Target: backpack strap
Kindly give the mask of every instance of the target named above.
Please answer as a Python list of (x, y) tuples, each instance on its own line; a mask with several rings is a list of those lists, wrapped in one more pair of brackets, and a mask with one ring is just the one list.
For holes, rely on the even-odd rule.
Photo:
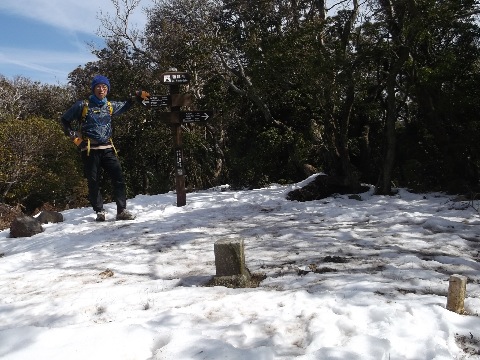
[(109, 138), (111, 144), (116, 156), (118, 157), (118, 153), (113, 143), (113, 141), (111, 137), (110, 140)]
[[(113, 107), (110, 101), (107, 101), (107, 105), (109, 108), (110, 115), (114, 114), (113, 113)], [(111, 144), (116, 156), (118, 157), (118, 153), (113, 143), (113, 139), (111, 137), (109, 140)]]
[(88, 112), (89, 107), (89, 103), (88, 100), (84, 100), (83, 102), (83, 106), (81, 118), (81, 122), (82, 124), (85, 120), (86, 116)]
[[(81, 132), (81, 126), (83, 122), (84, 124), (89, 108), (89, 104), (88, 100), (84, 100), (83, 102), (83, 106), (80, 123), (80, 125), (79, 127)], [(88, 138), (83, 139), (87, 141), (87, 156), (89, 156), (90, 152), (90, 139)]]

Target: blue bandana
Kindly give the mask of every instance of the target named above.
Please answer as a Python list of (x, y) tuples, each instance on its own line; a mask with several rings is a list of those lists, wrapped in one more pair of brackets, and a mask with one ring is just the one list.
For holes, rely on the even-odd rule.
[(94, 104), (95, 106), (100, 107), (101, 107), (106, 104), (108, 100), (107, 99), (106, 97), (101, 100), (94, 95), (90, 95), (89, 100), (89, 102)]

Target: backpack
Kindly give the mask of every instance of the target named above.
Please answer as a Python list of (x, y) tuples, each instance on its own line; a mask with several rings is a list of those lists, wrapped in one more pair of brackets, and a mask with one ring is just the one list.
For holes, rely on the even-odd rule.
[[(81, 125), (85, 120), (88, 113), (89, 108), (89, 104), (88, 100), (84, 100), (83, 102), (83, 106), (81, 118), (80, 123), (80, 127), (81, 129)], [(90, 153), (90, 137), (89, 139), (88, 137), (84, 139), (87, 140), (87, 157)], [(109, 108), (109, 112), (111, 116), (113, 112), (113, 107), (110, 101), (107, 101), (107, 105)], [(109, 138), (109, 141), (113, 148), (116, 155), (118, 155), (115, 146), (114, 146), (112, 138)]]

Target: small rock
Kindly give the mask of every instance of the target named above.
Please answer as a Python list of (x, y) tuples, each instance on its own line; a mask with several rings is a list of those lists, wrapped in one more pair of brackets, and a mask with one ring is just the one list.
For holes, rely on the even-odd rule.
[(30, 237), (36, 234), (43, 232), (44, 230), (39, 221), (33, 217), (24, 215), (15, 218), (12, 222), (10, 226), (10, 237), (14, 238), (25, 237)]
[(39, 222), (43, 224), (52, 223), (56, 223), (63, 222), (64, 220), (63, 216), (61, 213), (54, 211), (42, 211), (36, 218)]
[(111, 277), (115, 274), (114, 273), (112, 270), (108, 269), (106, 269), (106, 270), (102, 272), (99, 274), (103, 280), (104, 279), (110, 277)]

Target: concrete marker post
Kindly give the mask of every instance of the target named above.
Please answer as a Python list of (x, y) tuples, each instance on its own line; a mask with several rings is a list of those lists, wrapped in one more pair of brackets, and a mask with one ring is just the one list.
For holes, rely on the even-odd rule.
[(466, 294), (466, 289), (467, 277), (458, 274), (450, 275), (449, 281), (449, 285), (447, 303), (446, 308), (449, 310), (462, 315), (465, 311), (464, 306), (464, 301)]
[(245, 265), (244, 243), (243, 239), (237, 240), (222, 239), (215, 242), (214, 246), (216, 273), (216, 275), (213, 280), (213, 284), (226, 286), (233, 285), (236, 287), (247, 287), (251, 279), (251, 275), (248, 269)]

